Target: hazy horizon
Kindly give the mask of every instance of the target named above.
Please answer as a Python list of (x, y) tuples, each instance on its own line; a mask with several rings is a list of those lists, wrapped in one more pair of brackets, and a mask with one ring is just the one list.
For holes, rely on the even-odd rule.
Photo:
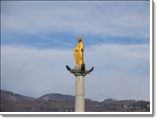
[[(55, 93), (56, 92), (51, 93), (51, 92), (40, 95), (42, 96), (36, 97), (35, 97), (27, 95), (20, 94), (9, 90), (2, 89), (0, 90), (11, 92), (15, 94), (19, 94), (19, 95), (28, 97), (37, 99), (43, 96), (48, 95), (54, 94), (63, 95), (74, 96), (75, 98), (75, 94), (65, 94), (57, 92)], [(147, 100), (137, 99), (139, 100), (135, 99), (117, 99), (110, 97), (106, 98), (108, 97), (98, 100), (94, 100), (87, 97), (85, 97), (85, 99), (89, 99), (95, 101), (99, 101), (99, 102), (110, 99), (115, 100), (129, 100), (142, 101), (149, 101), (151, 100)]]

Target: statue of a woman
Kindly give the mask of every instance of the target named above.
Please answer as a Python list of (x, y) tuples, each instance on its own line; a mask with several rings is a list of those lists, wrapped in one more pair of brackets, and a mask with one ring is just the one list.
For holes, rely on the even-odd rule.
[(76, 65), (76, 67), (77, 69), (83, 71), (81, 70), (85, 70), (84, 59), (84, 44), (82, 38), (78, 37), (78, 43), (74, 49), (74, 57)]
[(76, 76), (84, 76), (88, 74), (93, 71), (94, 67), (93, 66), (90, 70), (86, 70), (84, 60), (84, 44), (82, 38), (78, 37), (78, 42), (76, 46), (73, 51), (74, 53), (74, 57), (76, 65), (74, 68), (75, 69), (71, 69), (67, 64), (66, 66), (67, 70), (74, 74)]

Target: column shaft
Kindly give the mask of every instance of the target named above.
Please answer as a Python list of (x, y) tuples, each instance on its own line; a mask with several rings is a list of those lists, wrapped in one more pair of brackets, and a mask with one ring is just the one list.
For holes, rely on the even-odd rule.
[(84, 80), (83, 76), (77, 76), (76, 78), (76, 82), (75, 97), (75, 112), (84, 112), (85, 110), (85, 98), (84, 94), (85, 96), (84, 91)]

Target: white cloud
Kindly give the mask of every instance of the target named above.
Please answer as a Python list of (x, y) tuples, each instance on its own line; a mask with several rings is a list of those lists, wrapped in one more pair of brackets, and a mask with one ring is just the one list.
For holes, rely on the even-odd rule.
[[(149, 100), (149, 46), (145, 45), (99, 45), (85, 48), (85, 61), (87, 68), (94, 66), (95, 68), (93, 72), (89, 75), (85, 77), (86, 97), (93, 99), (98, 100), (105, 98), (126, 99), (142, 99)], [(41, 50), (9, 46), (2, 46), (2, 53), (1, 72), (2, 88), (20, 93), (24, 95), (34, 96), (38, 97), (46, 93), (58, 93), (69, 94), (74, 95), (75, 91), (75, 77), (66, 70), (65, 65), (67, 64), (74, 67), (74, 60), (72, 50), (63, 50), (51, 49)]]
[(119, 2), (114, 1), (110, 2), (103, 1), (95, 2), (53, 2), (49, 1), (45, 2), (40, 1), (34, 2), (25, 1), (19, 2), (6, 2), (2, 1), (2, 31), (5, 30), (21, 32), (28, 33), (43, 33), (58, 32), (62, 32), (67, 33), (67, 32), (79, 34), (89, 34), (105, 36), (122, 36), (135, 37), (142, 38), (149, 37), (149, 2), (143, 1), (133, 1), (128, 2), (123, 1)]
[[(90, 98), (91, 96), (89, 95), (95, 94), (99, 97), (104, 97), (106, 98), (111, 97), (117, 99), (145, 99), (149, 100), (149, 60), (149, 46), (147, 45), (103, 45), (99, 46), (94, 46), (86, 50), (86, 60), (93, 63), (95, 65), (95, 69), (93, 73), (86, 81), (87, 90), (87, 94)], [(92, 90), (94, 86), (94, 90), (90, 91)], [(91, 97), (94, 98), (94, 96)], [(89, 65), (91, 64), (90, 62)]]

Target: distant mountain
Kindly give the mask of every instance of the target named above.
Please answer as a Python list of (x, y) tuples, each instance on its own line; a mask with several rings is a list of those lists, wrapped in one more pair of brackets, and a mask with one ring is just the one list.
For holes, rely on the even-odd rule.
[(23, 96), (15, 93), (3, 90), (1, 90), (1, 107), (0, 111), (4, 111), (11, 112), (16, 111), (14, 112), (19, 111), (19, 112), (22, 111), (30, 111), (31, 106), (36, 99), (35, 98)]
[(116, 111), (127, 112), (125, 111), (130, 112), (148, 112), (150, 111), (149, 107), (150, 109), (150, 103), (148, 101), (144, 101), (140, 100), (139, 101), (131, 100), (118, 100), (108, 99), (103, 100), (105, 101), (100, 102), (103, 108), (104, 107), (106, 108), (101, 109), (106, 112), (107, 110), (107, 112), (110, 111)]
[(109, 98), (107, 99), (105, 99), (101, 102), (106, 104), (116, 102), (117, 100)]
[(44, 101), (74, 101), (74, 96), (67, 95), (63, 95), (58, 93), (56, 94), (47, 94), (37, 99)]
[[(0, 111), (3, 112), (64, 112), (66, 111), (70, 112), (74, 112), (74, 107), (75, 97), (70, 95), (54, 94), (47, 94), (38, 98), (29, 97), (17, 94), (9, 91), (1, 90), (1, 107)], [(86, 99), (85, 102), (86, 112), (149, 112), (150, 110), (150, 104), (148, 101), (144, 101), (126, 100), (122, 100), (106, 99), (100, 102), (91, 100), (90, 99)]]
[(35, 98), (21, 95), (8, 91), (4, 90), (0, 90), (1, 92), (1, 98), (7, 97), (5, 98), (10, 98), (10, 100), (19, 101), (21, 100), (26, 101), (31, 101), (35, 100)]

